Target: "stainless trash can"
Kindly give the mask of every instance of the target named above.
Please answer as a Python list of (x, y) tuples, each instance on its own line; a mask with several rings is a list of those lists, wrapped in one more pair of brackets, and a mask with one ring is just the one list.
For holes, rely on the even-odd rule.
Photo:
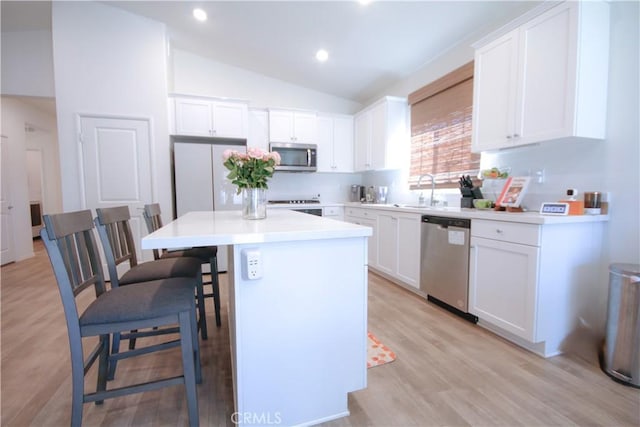
[(611, 264), (609, 270), (609, 286), (606, 333), (602, 357), (602, 367), (605, 372), (614, 379), (632, 386), (640, 387), (640, 265), (634, 264)]

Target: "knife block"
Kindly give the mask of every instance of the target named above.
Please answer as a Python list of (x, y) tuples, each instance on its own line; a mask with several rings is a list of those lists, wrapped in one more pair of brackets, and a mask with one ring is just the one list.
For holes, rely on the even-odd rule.
[(463, 197), (461, 199), (461, 205), (460, 203), (461, 208), (474, 208), (473, 203), (473, 199), (482, 199), (483, 197), (482, 193), (479, 187), (467, 188), (469, 187), (461, 187), (460, 190)]
[(474, 197), (473, 196), (469, 197), (466, 196), (461, 198), (461, 205), (460, 203), (461, 208), (472, 208), (474, 207), (473, 204)]

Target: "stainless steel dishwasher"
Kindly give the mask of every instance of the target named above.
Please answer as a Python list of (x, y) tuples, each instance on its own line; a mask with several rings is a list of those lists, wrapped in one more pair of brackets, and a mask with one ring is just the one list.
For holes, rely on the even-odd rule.
[(421, 291), (427, 294), (428, 300), (476, 324), (478, 318), (468, 312), (468, 286), (469, 260), (470, 220), (464, 219), (423, 215), (421, 227), (421, 266), (420, 287)]

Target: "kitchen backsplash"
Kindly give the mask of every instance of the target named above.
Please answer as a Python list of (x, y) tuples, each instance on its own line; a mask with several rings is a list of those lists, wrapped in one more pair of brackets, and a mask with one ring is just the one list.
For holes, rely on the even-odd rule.
[(336, 173), (296, 173), (276, 172), (269, 182), (268, 199), (272, 200), (277, 199), (297, 199), (301, 198), (305, 199), (315, 197), (319, 194), (321, 202), (345, 202), (349, 200), (350, 186), (354, 184), (361, 184), (362, 177), (361, 174)]
[[(532, 179), (522, 205), (531, 210), (538, 210), (542, 202), (551, 201), (558, 201), (565, 198), (567, 188), (577, 188), (579, 200), (586, 191), (600, 191), (604, 193), (608, 191), (606, 178), (602, 165), (606, 152), (605, 141), (564, 140), (531, 146), (520, 147), (493, 153), (482, 153), (481, 168), (510, 168), (511, 176), (531, 176)], [(419, 192), (408, 190), (408, 172), (403, 170), (388, 170), (349, 174), (315, 173), (276, 173), (269, 183), (269, 199), (310, 198), (319, 195), (322, 202), (345, 202), (349, 200), (350, 186), (354, 184), (369, 186), (388, 186), (387, 203), (414, 204), (418, 202)], [(460, 192), (456, 189), (435, 191), (435, 197), (439, 205), (460, 206)], [(504, 180), (486, 180), (483, 184), (483, 196), (495, 200), (504, 184)], [(428, 202), (430, 190), (426, 189), (422, 191)], [(542, 182), (538, 182), (536, 172), (542, 172)]]
[[(599, 191), (605, 193), (609, 191), (605, 170), (606, 142), (602, 141), (564, 140), (491, 153), (483, 153), (481, 161), (481, 168), (500, 167), (511, 167), (511, 176), (531, 176), (531, 182), (522, 204), (529, 209), (538, 210), (542, 202), (553, 201), (558, 201), (566, 197), (566, 189), (575, 187), (578, 191), (578, 199), (582, 200), (585, 191)], [(543, 182), (539, 183), (536, 176), (536, 171), (543, 171)]]

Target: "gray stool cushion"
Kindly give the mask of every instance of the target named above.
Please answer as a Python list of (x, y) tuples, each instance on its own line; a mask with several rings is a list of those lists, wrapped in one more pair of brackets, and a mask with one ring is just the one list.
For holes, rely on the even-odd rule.
[(210, 247), (197, 247), (183, 250), (169, 251), (165, 252), (161, 257), (163, 259), (167, 258), (184, 257), (192, 257), (200, 259), (202, 263), (209, 263), (211, 258), (217, 256), (217, 246), (212, 246)]
[(115, 288), (103, 294), (92, 302), (81, 316), (79, 320), (81, 326), (141, 320), (174, 314), (178, 311), (188, 311), (194, 306), (193, 289), (193, 280), (185, 278), (176, 278), (155, 281)]
[(179, 258), (163, 259), (141, 263), (127, 271), (118, 281), (121, 286), (139, 282), (143, 282), (162, 279), (170, 277), (186, 277), (195, 278), (201, 271), (201, 261), (196, 258), (185, 258)]

